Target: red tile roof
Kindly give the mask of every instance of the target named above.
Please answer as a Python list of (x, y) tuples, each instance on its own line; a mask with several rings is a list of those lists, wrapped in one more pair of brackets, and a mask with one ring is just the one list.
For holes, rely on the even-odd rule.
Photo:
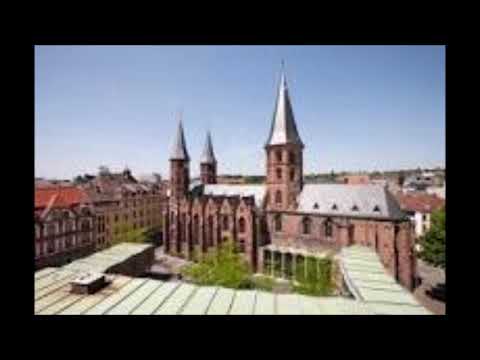
[(399, 202), (402, 209), (408, 211), (415, 211), (425, 213), (429, 213), (433, 211), (438, 210), (445, 206), (445, 200), (438, 197), (434, 195), (421, 193), (423, 194), (397, 194), (396, 197)]
[(52, 207), (68, 207), (82, 203), (85, 203), (89, 202), (89, 198), (85, 191), (73, 186), (68, 187), (62, 186), (63, 187), (49, 188), (35, 188), (35, 208), (44, 208), (48, 206), (51, 201), (53, 202)]

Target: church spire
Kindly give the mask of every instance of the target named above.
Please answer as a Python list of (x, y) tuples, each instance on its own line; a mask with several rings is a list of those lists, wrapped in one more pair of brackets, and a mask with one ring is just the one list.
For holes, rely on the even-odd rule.
[(298, 133), (289, 96), (284, 67), (284, 63), (282, 59), (282, 68), (280, 81), (272, 124), (268, 140), (266, 145), (281, 145), (289, 143), (303, 146), (303, 144)]
[(200, 159), (200, 163), (209, 164), (217, 163), (216, 162), (215, 156), (214, 154), (213, 147), (211, 139), (211, 135), (209, 131), (207, 131), (207, 135), (205, 145)]
[(170, 158), (170, 160), (183, 160), (188, 161), (190, 160), (186, 146), (186, 145), (183, 128), (181, 117), (180, 113), (178, 116), (178, 125), (176, 137), (172, 150)]

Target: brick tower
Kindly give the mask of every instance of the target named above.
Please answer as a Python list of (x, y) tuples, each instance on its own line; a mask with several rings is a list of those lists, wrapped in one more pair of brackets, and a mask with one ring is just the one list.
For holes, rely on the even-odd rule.
[(296, 199), (303, 187), (303, 150), (304, 146), (298, 133), (289, 96), (285, 74), (282, 63), (282, 70), (270, 134), (267, 142), (265, 146), (266, 154), (266, 166), (267, 174), (266, 178), (268, 193), (268, 198), (267, 209), (279, 211), (296, 208)]
[(217, 184), (217, 164), (213, 150), (213, 146), (212, 144), (210, 132), (207, 132), (207, 136), (205, 145), (200, 161), (200, 176), (202, 184)]
[(188, 192), (190, 179), (189, 170), (189, 164), (190, 160), (185, 143), (184, 133), (181, 119), (179, 119), (176, 137), (170, 158), (170, 197), (174, 199), (179, 199), (185, 197)]

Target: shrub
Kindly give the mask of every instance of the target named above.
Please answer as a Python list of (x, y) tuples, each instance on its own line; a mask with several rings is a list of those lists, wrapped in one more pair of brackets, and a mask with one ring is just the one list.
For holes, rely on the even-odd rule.
[(275, 286), (275, 280), (272, 278), (267, 276), (259, 275), (257, 276), (253, 276), (251, 279), (251, 287), (257, 289), (272, 292)]
[(250, 278), (252, 273), (248, 263), (245, 260), (242, 255), (235, 251), (235, 247), (232, 240), (228, 240), (221, 244), (217, 250), (210, 250), (206, 255), (201, 258), (199, 262), (194, 264), (185, 266), (181, 271), (183, 276), (191, 281), (200, 285), (212, 285), (233, 288), (245, 288), (250, 286)]
[(306, 265), (306, 273), (304, 266), (297, 266), (296, 282), (294, 285), (294, 290), (299, 293), (307, 295), (324, 296), (331, 295), (333, 290), (332, 271), (332, 261), (330, 258), (318, 259), (312, 257), (308, 257), (303, 261)]

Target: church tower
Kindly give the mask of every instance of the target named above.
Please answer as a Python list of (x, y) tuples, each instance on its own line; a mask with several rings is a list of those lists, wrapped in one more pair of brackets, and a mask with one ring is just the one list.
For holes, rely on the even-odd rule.
[(289, 96), (285, 74), (282, 63), (282, 71), (271, 128), (268, 140), (265, 146), (266, 154), (266, 168), (267, 172), (266, 177), (268, 196), (267, 210), (286, 210), (296, 206), (296, 199), (303, 187), (303, 150), (304, 146), (298, 133)]
[(207, 136), (205, 145), (200, 161), (200, 176), (202, 184), (217, 184), (217, 164), (213, 150), (213, 146), (212, 144), (210, 132), (207, 132)]
[(188, 192), (190, 180), (189, 169), (189, 164), (190, 160), (186, 146), (183, 128), (181, 118), (180, 117), (175, 141), (172, 150), (170, 158), (170, 194), (171, 198), (179, 199), (186, 196)]

